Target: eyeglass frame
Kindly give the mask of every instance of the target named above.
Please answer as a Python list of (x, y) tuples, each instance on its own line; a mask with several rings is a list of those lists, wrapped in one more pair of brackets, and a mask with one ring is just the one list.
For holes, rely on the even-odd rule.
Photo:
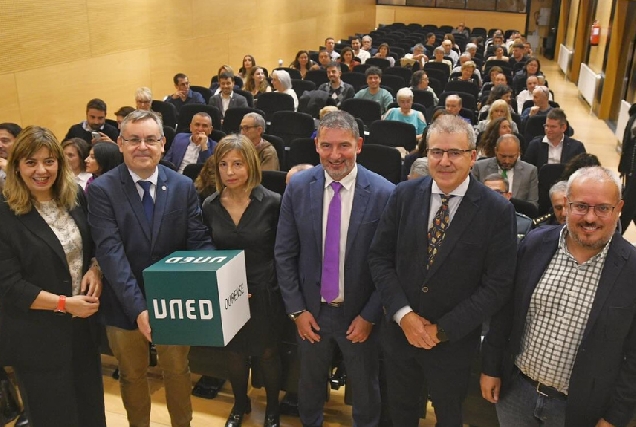
[[(133, 138), (127, 139), (120, 135), (122, 141), (134, 147), (139, 147), (143, 143), (148, 147), (156, 147), (160, 145), (164, 140), (164, 136), (160, 135), (156, 141), (148, 141), (147, 138), (141, 138), (133, 136)], [(149, 137), (156, 137), (158, 136), (152, 135)], [(138, 142), (134, 141), (137, 138)]]
[[(437, 148), (427, 148), (427, 156), (435, 159), (442, 160), (445, 153), (450, 160), (455, 160), (460, 158), (463, 154), (475, 151), (474, 149), (451, 149), (445, 150)], [(440, 156), (433, 154), (433, 150), (439, 153), (441, 152)]]
[[(593, 210), (595, 215), (599, 218), (607, 218), (612, 214), (616, 207), (616, 205), (613, 206), (608, 204), (590, 205), (586, 203), (582, 202), (571, 202), (568, 198), (569, 211), (575, 215), (580, 216), (586, 216), (589, 212), (590, 208), (594, 208)], [(586, 208), (585, 212), (577, 212), (573, 207), (573, 205), (585, 206)], [(600, 213), (597, 211), (597, 207), (612, 208), (608, 212)]]

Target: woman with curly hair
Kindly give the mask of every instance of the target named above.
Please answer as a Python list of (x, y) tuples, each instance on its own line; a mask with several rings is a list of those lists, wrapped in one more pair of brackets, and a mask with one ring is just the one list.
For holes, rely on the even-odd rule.
[(298, 51), (294, 60), (290, 65), (289, 68), (295, 69), (299, 71), (303, 79), (305, 78), (307, 71), (311, 69), (316, 64), (309, 57), (308, 51), (304, 50)]
[(239, 73), (238, 75), (244, 80), (246, 80), (248, 75), (253, 67), (256, 66), (256, 62), (254, 56), (248, 54), (244, 56), (242, 63), (242, 65), (239, 69)]
[(252, 94), (255, 100), (263, 93), (267, 92), (271, 92), (271, 88), (266, 78), (265, 73), (263, 68), (259, 66), (255, 66), (251, 70), (244, 87), (244, 89)]
[(495, 147), (498, 138), (503, 135), (512, 133), (511, 122), (507, 117), (501, 117), (491, 121), (479, 138), (477, 147), (479, 157), (495, 157)]

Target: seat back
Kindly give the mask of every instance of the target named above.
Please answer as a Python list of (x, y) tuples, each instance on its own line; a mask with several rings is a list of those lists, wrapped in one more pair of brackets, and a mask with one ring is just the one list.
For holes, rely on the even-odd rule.
[(383, 75), (385, 76), (390, 75), (394, 75), (402, 77), (407, 84), (409, 83), (412, 75), (412, 70), (408, 68), (404, 67), (396, 66), (394, 67), (390, 67), (385, 70), (384, 71)]
[(299, 164), (307, 164), (318, 165), (320, 162), (319, 154), (317, 153), (314, 139), (310, 138), (299, 138), (292, 141), (288, 155), (288, 165), (290, 168)]
[(463, 92), (448, 92), (444, 91), (439, 97), (439, 104), (437, 105), (443, 106), (445, 105), (445, 101), (448, 96), (452, 94), (457, 95), (462, 99), (462, 107), (472, 111), (477, 111), (477, 102), (475, 97), (471, 94)]
[(288, 94), (276, 92), (265, 92), (260, 95), (256, 103), (256, 107), (264, 112), (266, 121), (270, 122), (274, 114), (279, 111), (294, 111), (294, 102), (292, 97)]
[(266, 188), (271, 191), (278, 193), (282, 196), (285, 190), (286, 186), (286, 172), (282, 171), (274, 171), (266, 170), (262, 172), (262, 179), (261, 184)]
[(356, 92), (360, 90), (362, 87), (366, 85), (366, 77), (363, 73), (355, 72), (350, 72), (342, 75), (341, 79), (345, 82), (353, 86), (353, 87)]
[(346, 111), (355, 117), (360, 118), (368, 128), (374, 121), (381, 119), (381, 108), (380, 104), (372, 100), (360, 99), (353, 98), (355, 99), (348, 99), (343, 101), (341, 105), (341, 110)]
[(287, 71), (290, 76), (291, 79), (302, 79), (302, 76), (299, 70), (287, 67), (278, 67), (273, 70), (273, 71), (280, 70)]
[(558, 182), (565, 168), (565, 164), (546, 164), (538, 171), (538, 203), (539, 207), (538, 212), (538, 216), (548, 213), (551, 207), (551, 201), (549, 197), (549, 189), (557, 182)]
[(260, 114), (264, 119), (265, 117), (263, 110), (253, 108), (245, 107), (238, 107), (236, 108), (232, 108), (227, 110), (223, 121), (222, 128), (223, 132), (227, 134), (240, 132), (240, 124), (244, 116), (250, 112), (254, 112)]
[(254, 97), (251, 92), (240, 89), (234, 89), (234, 93), (235, 92), (241, 95), (246, 98), (249, 107), (253, 108), (254, 106)]
[(410, 124), (396, 121), (384, 120), (379, 120), (372, 123), (369, 130), (369, 135), (366, 141), (367, 144), (374, 144), (383, 145), (391, 147), (403, 147), (408, 151), (414, 150), (416, 146), (416, 132), (415, 127)]
[(209, 88), (201, 86), (190, 86), (190, 89), (194, 92), (200, 93), (203, 97), (205, 101), (206, 105), (207, 104), (212, 96), (212, 92)]
[(161, 114), (163, 124), (170, 127), (175, 128), (177, 127), (177, 112), (175, 106), (169, 103), (159, 100), (153, 100), (151, 104), (151, 110), (160, 114)]
[(365, 64), (369, 64), (371, 66), (375, 66), (383, 70), (389, 68), (390, 66), (390, 62), (388, 59), (372, 57), (365, 62)]
[(546, 115), (536, 115), (534, 116), (529, 116), (525, 123), (525, 127), (523, 132), (524, 138), (528, 143), (535, 137), (545, 135), (545, 131), (544, 127), (546, 120)]
[(326, 70), (322, 70), (320, 69), (318, 70), (308, 70), (306, 73), (305, 80), (308, 80), (314, 82), (317, 88), (321, 84), (329, 82), (329, 80), (327, 76)]
[(422, 105), (427, 108), (431, 108), (435, 106), (434, 103), (434, 98), (433, 93), (423, 90), (413, 90), (413, 99), (414, 103), (418, 103)]
[(165, 143), (164, 148), (164, 152), (167, 153), (168, 152), (170, 148), (176, 133), (175, 129), (169, 126), (164, 125), (163, 128), (164, 136), (166, 140)]
[(395, 184), (399, 183), (401, 178), (401, 154), (397, 149), (387, 146), (371, 144), (365, 144), (357, 158), (357, 162), (369, 170), (378, 174)]
[(195, 164), (190, 164), (185, 167), (183, 171), (183, 175), (189, 177), (194, 182), (200, 173), (204, 165), (203, 163), (193, 163)]
[(382, 85), (387, 86), (391, 88), (394, 95), (402, 88), (406, 87), (406, 83), (404, 79), (400, 76), (383, 74), (382, 79)]
[(187, 104), (182, 106), (179, 114), (176, 133), (188, 132), (193, 116), (197, 113), (204, 112), (210, 115), (212, 120), (212, 125), (214, 129), (221, 129), (222, 125), (222, 116), (221, 112), (217, 107), (208, 105), (198, 104)]
[[(444, 91), (447, 92), (462, 92), (470, 94), (476, 99), (478, 96), (479, 89), (477, 84), (467, 81), (455, 80), (451, 80), (446, 83)], [(476, 103), (475, 108), (476, 110)]]
[(316, 89), (315, 83), (309, 80), (295, 79), (295, 77), (292, 81), (292, 88), (296, 94), (299, 100), (305, 91), (311, 91)]
[(315, 122), (311, 115), (302, 112), (284, 111), (279, 111), (273, 114), (269, 131), (270, 133), (279, 137), (282, 139), (286, 146), (290, 146), (293, 139), (310, 137), (315, 129)]
[(267, 134), (263, 134), (262, 138), (272, 144), (276, 150), (279, 162), (279, 166), (280, 170), (286, 171), (287, 169), (286, 165), (287, 161), (286, 159), (287, 157), (286, 152), (285, 145), (282, 139), (275, 135)]

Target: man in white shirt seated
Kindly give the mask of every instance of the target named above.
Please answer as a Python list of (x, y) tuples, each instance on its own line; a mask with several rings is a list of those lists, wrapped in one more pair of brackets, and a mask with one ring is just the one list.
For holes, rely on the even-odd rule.
[[(542, 85), (539, 80), (539, 76), (529, 76), (526, 81), (526, 89), (522, 91), (518, 94), (516, 98), (517, 104), (517, 110), (520, 114), (524, 111), (523, 107), (524, 103), (529, 100), (534, 100), (533, 92), (536, 87)], [(552, 95), (548, 90), (548, 100), (553, 100)]]
[(221, 112), (224, 118), (227, 109), (241, 107), (248, 107), (247, 99), (243, 96), (233, 91), (234, 85), (234, 76), (230, 73), (224, 72), (219, 75), (219, 92), (211, 97), (207, 105), (216, 106)]
[(335, 49), (335, 39), (332, 37), (327, 37), (325, 40), (325, 47), (330, 56), (331, 60), (337, 60), (340, 56), (340, 55)]
[(169, 150), (164, 157), (163, 160), (170, 162), (177, 167), (177, 172), (182, 173), (188, 164), (203, 164), (212, 155), (218, 142), (213, 140), (209, 137), (213, 129), (211, 116), (204, 112), (199, 112), (193, 116), (190, 126), (190, 133), (178, 133), (175, 137)]
[(361, 64), (365, 64), (366, 60), (370, 58), (370, 52), (367, 51), (363, 49), (362, 48), (361, 42), (359, 38), (355, 38), (351, 40), (351, 46), (353, 51), (354, 57), (357, 57), (360, 61)]
[(449, 40), (444, 40), (441, 45), (444, 50), (444, 55), (449, 57), (453, 60), (452, 61), (453, 66), (458, 63), (459, 57), (458, 53), (453, 50), (453, 45), (451, 41)]

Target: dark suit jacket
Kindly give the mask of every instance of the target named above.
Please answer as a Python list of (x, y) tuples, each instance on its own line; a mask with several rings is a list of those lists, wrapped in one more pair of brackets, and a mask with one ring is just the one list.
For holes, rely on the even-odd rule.
[[(248, 103), (245, 97), (233, 91), (231, 97), (228, 107), (228, 109), (232, 108), (243, 107), (249, 107)], [(224, 116), (221, 93), (218, 94), (214, 95), (209, 99), (208, 105), (214, 106), (218, 108)]]
[[(535, 207), (538, 206), (538, 174), (535, 166), (520, 160), (518, 160), (513, 168), (514, 174), (513, 184), (511, 189), (512, 197), (532, 203)], [(475, 162), (472, 171), (473, 175), (482, 183), (488, 175), (495, 173), (499, 173), (497, 158), (487, 158)]]
[(511, 292), (517, 243), (515, 210), (510, 202), (471, 177), (468, 189), (456, 212), (433, 264), (427, 272), (427, 226), (429, 217), (432, 177), (427, 177), (400, 183), (390, 198), (379, 225), (369, 253), (369, 263), (374, 281), (380, 292), (387, 319), (383, 342), (386, 351), (413, 357), (421, 350), (409, 344), (402, 330), (393, 318), (397, 311), (408, 305), (418, 314), (443, 328), (450, 341), (429, 350), (449, 360), (469, 360), (478, 350), (482, 322), (498, 311)]
[[(566, 414), (566, 427), (593, 427), (601, 417), (615, 426), (625, 426), (631, 420), (636, 404), (636, 287), (633, 282), (636, 275), (636, 249), (617, 233), (613, 236), (595, 297), (571, 375)], [(519, 249), (517, 270), (513, 297), (492, 320), (490, 330), (483, 344), (483, 360), (482, 369), (485, 374), (496, 377), (503, 377), (501, 395), (506, 394), (506, 383), (513, 370), (515, 357), (519, 354), (529, 305), (535, 288), (557, 249), (561, 226), (545, 226), (531, 232), (524, 240)]]
[[(30, 306), (42, 290), (70, 297), (72, 293), (72, 282), (65, 253), (57, 237), (35, 208), (25, 215), (15, 215), (6, 204), (4, 197), (0, 196), (0, 268), (0, 365), (18, 365), (25, 368), (52, 368), (69, 362), (72, 357), (72, 317), (68, 315), (62, 316), (48, 310), (31, 310)], [(79, 199), (82, 203), (71, 210), (70, 214), (77, 225), (82, 237), (83, 249), (83, 274), (89, 268), (93, 250), (93, 245), (86, 217), (84, 196), (80, 189)], [(90, 318), (91, 323), (96, 316)]]
[[(169, 150), (162, 159), (170, 162), (176, 166), (177, 170), (179, 169), (184, 157), (191, 138), (192, 133), (178, 133), (175, 137)], [(199, 164), (203, 164), (212, 155), (217, 144), (217, 142), (208, 137), (208, 149), (204, 151), (200, 151), (197, 162)]]
[(157, 166), (159, 170), (153, 224), (149, 224), (136, 186), (126, 165), (122, 164), (101, 176), (88, 186), (89, 220), (96, 248), (96, 256), (104, 276), (104, 288), (101, 299), (101, 311), (105, 324), (131, 330), (135, 329), (137, 316), (147, 309), (144, 292), (143, 270), (173, 252), (179, 250), (190, 250), (213, 249), (207, 229), (203, 224), (197, 195), (191, 180), (161, 165)]
[[(310, 170), (294, 176), (284, 194), (282, 203), (275, 248), (278, 280), (288, 314), (307, 309), (316, 318), (320, 309), (321, 298), (320, 293), (323, 251), (323, 196), (325, 179), (323, 166), (319, 165)], [(353, 205), (349, 225), (345, 256), (344, 286), (345, 316), (350, 323), (358, 314), (368, 321), (375, 323), (379, 320), (381, 311), (379, 296), (372, 281), (367, 262), (367, 253), (379, 219), (394, 185), (382, 177), (358, 165), (358, 174), (356, 179)]]
[[(535, 165), (539, 171), (543, 165), (547, 164), (548, 160), (548, 145), (542, 141), (544, 136), (537, 136), (530, 142), (522, 158), (526, 162)], [(578, 154), (587, 152), (584, 145), (579, 141), (565, 135), (563, 142), (563, 148), (560, 163), (565, 164)]]
[[(90, 145), (92, 145), (92, 131), (87, 131), (83, 128), (82, 123), (78, 123), (70, 127), (64, 139), (76, 138), (75, 137), (83, 139)], [(116, 143), (119, 135), (119, 130), (115, 127), (107, 123), (103, 127), (103, 128), (96, 132), (101, 132), (107, 135), (112, 141)]]

